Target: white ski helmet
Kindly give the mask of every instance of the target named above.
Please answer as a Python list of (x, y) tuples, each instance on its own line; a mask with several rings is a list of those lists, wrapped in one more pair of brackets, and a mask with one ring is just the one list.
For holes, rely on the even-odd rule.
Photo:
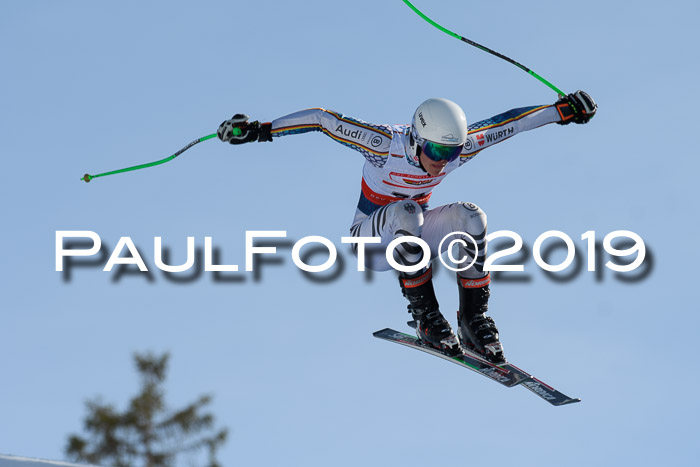
[(419, 157), (421, 153), (425, 153), (427, 157), (435, 161), (447, 160), (452, 161), (458, 157), (467, 139), (468, 131), (466, 116), (460, 106), (450, 100), (442, 98), (431, 98), (419, 105), (414, 114), (411, 126), (409, 139), (410, 151), (414, 157)]

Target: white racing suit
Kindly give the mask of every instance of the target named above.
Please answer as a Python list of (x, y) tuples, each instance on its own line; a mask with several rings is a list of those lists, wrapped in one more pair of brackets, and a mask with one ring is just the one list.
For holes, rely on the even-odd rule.
[[(482, 150), (522, 132), (562, 120), (555, 105), (518, 108), (469, 125), (468, 137), (460, 157), (446, 165), (442, 173), (433, 177), (422, 169), (418, 157), (411, 156), (408, 150), (410, 125), (371, 124), (330, 110), (316, 108), (299, 111), (272, 121), (271, 133), (273, 137), (320, 131), (340, 143), (360, 152), (366, 159), (363, 169), (360, 197), (350, 231), (352, 236), (381, 237), (381, 243), (372, 248), (368, 245), (365, 261), (367, 267), (378, 272), (392, 269), (385, 256), (386, 246), (398, 236), (416, 236), (424, 240), (430, 248), (432, 259), (442, 252), (437, 251), (440, 241), (451, 232), (465, 232), (473, 238), (478, 248), (475, 261), (474, 242), (464, 237), (466, 247), (460, 245), (454, 258), (467, 260), (462, 266), (474, 262), (473, 266), (457, 274), (464, 279), (486, 279), (474, 283), (480, 286), (489, 282), (483, 268), (487, 246), (485, 241), (487, 222), (485, 213), (476, 204), (459, 202), (430, 209), (428, 203), (432, 192), (450, 173), (470, 160)], [(394, 249), (393, 257), (399, 264), (409, 266), (418, 264), (423, 258), (423, 250), (414, 243), (404, 242)], [(453, 236), (446, 241), (445, 246), (457, 237)], [(353, 249), (357, 255), (356, 244)]]

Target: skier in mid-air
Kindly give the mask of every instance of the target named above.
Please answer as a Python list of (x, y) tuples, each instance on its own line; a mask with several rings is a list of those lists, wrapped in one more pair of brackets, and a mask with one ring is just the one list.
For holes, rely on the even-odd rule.
[[(459, 202), (430, 209), (427, 205), (432, 191), (450, 173), (470, 160), (482, 150), (522, 132), (548, 124), (587, 123), (595, 114), (598, 106), (586, 92), (579, 91), (562, 98), (552, 105), (517, 108), (468, 126), (464, 111), (451, 100), (436, 98), (428, 99), (417, 108), (410, 125), (371, 124), (328, 109), (315, 108), (299, 111), (266, 123), (250, 122), (247, 115), (237, 114), (220, 125), (217, 134), (222, 141), (234, 144), (272, 141), (276, 137), (320, 131), (340, 143), (358, 151), (365, 157), (360, 197), (350, 231), (354, 237), (381, 237), (380, 249), (385, 249), (393, 239), (402, 236), (420, 237), (430, 246), (431, 260), (437, 256), (439, 243), (446, 235), (455, 232), (466, 232), (476, 243), (464, 236), (464, 243), (458, 246), (461, 258), (474, 261), (473, 266), (457, 273), (459, 295), (458, 338), (440, 311), (433, 287), (430, 265), (415, 273), (399, 272), (400, 289), (409, 302), (408, 310), (412, 315), (418, 337), (425, 343), (455, 356), (465, 349), (478, 352), (494, 363), (506, 362), (493, 318), (487, 316), (490, 276), (483, 269), (486, 252), (486, 214), (474, 203)], [(423, 260), (423, 249), (414, 243), (404, 242), (394, 248), (393, 259), (402, 266), (416, 266)], [(366, 266), (375, 271), (390, 270), (391, 266), (383, 254), (366, 256)]]

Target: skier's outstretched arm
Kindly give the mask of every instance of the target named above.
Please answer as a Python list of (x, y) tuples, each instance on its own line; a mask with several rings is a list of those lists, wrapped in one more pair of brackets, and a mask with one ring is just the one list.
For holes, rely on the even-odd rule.
[(582, 91), (578, 91), (558, 100), (555, 104), (542, 106), (533, 106), (513, 109), (485, 120), (480, 121), (469, 125), (469, 136), (460, 157), (460, 165), (468, 161), (482, 150), (507, 139), (519, 133), (553, 123), (564, 125), (574, 122), (580, 124), (587, 123), (595, 114), (597, 110), (597, 104), (588, 94)]
[(335, 111), (318, 108), (312, 108), (293, 113), (262, 124), (256, 121), (248, 122), (249, 116), (242, 114), (236, 114), (229, 120), (222, 123), (217, 133), (220, 140), (234, 144), (238, 144), (255, 141), (261, 142), (270, 141), (278, 137), (315, 131), (323, 133), (335, 141), (358, 151), (367, 159), (375, 165), (383, 165), (388, 155), (392, 137), (390, 126), (373, 124), (347, 116)]

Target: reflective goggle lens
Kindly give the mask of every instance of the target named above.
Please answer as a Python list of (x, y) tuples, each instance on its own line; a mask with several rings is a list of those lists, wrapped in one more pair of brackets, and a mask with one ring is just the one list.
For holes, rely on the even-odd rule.
[(450, 162), (456, 159), (462, 151), (463, 145), (455, 146), (447, 146), (432, 142), (426, 141), (422, 146), (423, 153), (430, 159), (436, 162), (446, 160)]

